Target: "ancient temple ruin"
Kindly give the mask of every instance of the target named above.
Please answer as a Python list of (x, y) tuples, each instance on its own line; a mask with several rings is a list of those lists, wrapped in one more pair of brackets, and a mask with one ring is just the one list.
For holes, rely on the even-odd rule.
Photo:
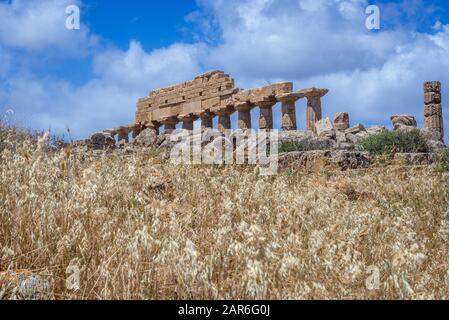
[[(295, 91), (292, 82), (283, 82), (252, 89), (241, 89), (236, 87), (234, 79), (222, 71), (211, 71), (198, 76), (191, 81), (152, 91), (149, 95), (138, 100), (135, 120), (133, 124), (103, 131), (103, 133), (119, 141), (129, 142), (130, 132), (135, 139), (144, 129), (152, 129), (159, 135), (160, 128), (164, 126), (164, 132), (169, 133), (176, 129), (177, 123), (182, 123), (182, 129), (193, 130), (194, 122), (200, 118), (202, 129), (213, 128), (213, 117), (218, 117), (218, 130), (222, 132), (231, 128), (231, 114), (238, 112), (238, 129), (251, 129), (251, 110), (256, 107), (260, 107), (259, 130), (268, 130), (273, 129), (273, 107), (278, 103), (282, 103), (282, 130), (287, 131), (298, 130), (296, 119), (296, 111), (295, 104), (300, 99), (307, 98), (307, 109), (305, 113), (307, 120), (307, 131), (317, 133), (320, 123), (328, 119), (322, 119), (322, 113), (321, 98), (328, 93), (328, 89), (308, 88)], [(441, 103), (441, 85), (439, 81), (424, 83), (425, 107), (425, 129), (434, 134), (437, 140), (443, 141), (443, 115)], [(337, 114), (332, 125), (338, 131), (349, 130), (349, 115), (343, 112)]]
[(218, 130), (222, 131), (231, 128), (231, 122), (230, 117), (232, 113), (238, 112), (238, 128), (243, 129), (251, 129), (251, 108), (260, 107), (259, 129), (264, 130), (273, 129), (273, 118), (272, 107), (279, 102), (282, 103), (282, 129), (287, 130), (297, 130), (295, 102), (302, 98), (307, 98), (308, 102), (307, 111), (307, 129), (315, 132), (315, 123), (322, 118), (321, 103), (321, 97), (327, 94), (328, 90), (311, 88), (293, 92), (293, 83), (289, 82), (278, 83), (254, 89), (244, 90), (235, 87), (235, 80), (222, 71), (212, 71), (198, 76), (192, 81), (153, 91), (146, 97), (138, 100), (135, 124), (104, 131), (112, 135), (118, 135), (119, 140), (128, 140), (128, 136), (131, 131), (135, 138), (144, 128), (152, 128), (158, 131), (160, 127), (164, 126), (166, 134), (174, 130), (177, 124), (181, 122), (184, 129), (192, 130), (194, 121), (201, 119), (202, 128), (212, 128), (213, 118), (218, 116)]

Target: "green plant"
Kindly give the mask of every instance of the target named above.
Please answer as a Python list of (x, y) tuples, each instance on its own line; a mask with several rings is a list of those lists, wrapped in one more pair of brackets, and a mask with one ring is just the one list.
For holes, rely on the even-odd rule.
[(440, 154), (437, 159), (437, 170), (441, 172), (449, 172), (449, 149), (447, 149)]
[(414, 130), (410, 131), (387, 131), (366, 137), (362, 141), (358, 143), (357, 148), (358, 150), (367, 151), (373, 154), (379, 155), (391, 153), (425, 153), (430, 151), (430, 149), (426, 139), (419, 130)]
[(320, 150), (324, 150), (328, 148), (328, 146), (326, 143), (315, 140), (311, 138), (305, 138), (305, 139), (297, 141), (285, 141), (280, 143), (279, 148), (279, 153), (282, 153), (298, 151), (307, 151)]

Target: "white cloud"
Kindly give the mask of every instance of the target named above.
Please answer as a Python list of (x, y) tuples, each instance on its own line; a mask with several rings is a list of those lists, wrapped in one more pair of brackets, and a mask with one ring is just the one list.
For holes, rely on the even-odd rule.
[(167, 48), (158, 49), (149, 53), (145, 52), (139, 43), (135, 41), (131, 41), (129, 48), (126, 52), (119, 50), (112, 50), (97, 54), (95, 57), (95, 64), (94, 68), (97, 76), (108, 79), (110, 81), (130, 87), (138, 88), (147, 90), (156, 86), (163, 85), (169, 85), (177, 81), (183, 81), (188, 79), (202, 70), (201, 62), (206, 53), (206, 47), (201, 44), (196, 45), (178, 44), (174, 44)]
[[(37, 127), (62, 130), (68, 125), (78, 138), (92, 132), (133, 121), (136, 100), (151, 89), (184, 81), (207, 69), (222, 69), (234, 76), (239, 86), (250, 87), (277, 81), (294, 81), (297, 89), (312, 86), (328, 87), (330, 91), (323, 104), (324, 113), (330, 116), (337, 111), (349, 111), (353, 122), (388, 124), (390, 115), (396, 113), (412, 113), (422, 120), (423, 108), (423, 82), (427, 80), (442, 80), (445, 100), (449, 95), (449, 27), (439, 24), (432, 35), (401, 28), (392, 28), (378, 32), (368, 31), (365, 27), (366, 0), (283, 0), (280, 6), (278, 0), (199, 0), (200, 10), (188, 19), (206, 27), (205, 43), (219, 32), (219, 44), (206, 44), (200, 41), (193, 44), (176, 43), (166, 48), (146, 52), (137, 41), (131, 41), (128, 50), (95, 47), (93, 54), (93, 78), (84, 84), (76, 86), (61, 79), (48, 78), (42, 79), (30, 72), (19, 71), (7, 79), (7, 103), (15, 107), (23, 116)], [(56, 27), (60, 22), (50, 22), (42, 28), (49, 28), (47, 37), (36, 42), (30, 35), (41, 36), (30, 29), (16, 39), (0, 31), (0, 46), (18, 47), (39, 51), (52, 46), (62, 51), (72, 40)], [(18, 20), (10, 18), (7, 23), (14, 29), (29, 10), (25, 2), (14, 0), (9, 8)], [(86, 31), (74, 47), (88, 47), (95, 36)], [(52, 12), (58, 11), (55, 0), (40, 0), (38, 4)], [(449, 110), (445, 107), (446, 125), (449, 125)], [(4, 17), (5, 3), (0, 6), (0, 17)], [(7, 68), (8, 64), (0, 64), (0, 73)]]
[(0, 41), (3, 45), (27, 50), (34, 53), (41, 52), (46, 52), (63, 53), (70, 56), (77, 56), (86, 54), (87, 50), (96, 43), (97, 39), (89, 33), (88, 28), (83, 24), (80, 30), (68, 30), (65, 26), (65, 22), (68, 16), (65, 12), (67, 6), (73, 4), (81, 5), (79, 0), (37, 0), (33, 1), (19, 0), (13, 0), (10, 2), (4, 2), (0, 3), (0, 19), (1, 23), (0, 34)]
[(94, 60), (95, 78), (80, 86), (75, 86), (61, 79), (47, 78), (42, 79), (30, 74), (13, 76), (6, 82), (9, 89), (8, 105), (14, 106), (16, 119), (20, 119), (21, 123), (26, 126), (31, 126), (45, 130), (51, 128), (53, 132), (63, 133), (68, 127), (76, 138), (87, 136), (95, 131), (130, 123), (134, 120), (135, 106), (138, 98), (147, 95), (150, 89), (169, 85), (173, 82), (187, 81), (202, 71), (199, 63), (202, 52), (202, 46), (176, 44), (164, 49), (159, 49), (149, 53), (144, 51), (139, 43), (132, 41), (127, 51), (115, 50), (104, 51), (95, 55)]

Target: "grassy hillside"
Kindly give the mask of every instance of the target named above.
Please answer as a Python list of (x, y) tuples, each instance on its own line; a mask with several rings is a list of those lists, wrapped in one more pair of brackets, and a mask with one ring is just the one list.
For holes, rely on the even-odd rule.
[[(259, 177), (252, 167), (176, 166), (164, 163), (157, 157), (142, 152), (128, 155), (117, 152), (107, 156), (77, 155), (69, 149), (48, 152), (44, 139), (37, 143), (25, 138), (18, 143), (3, 143), (0, 160), (0, 270), (28, 269), (50, 281), (52, 285), (52, 298), (126, 299), (224, 298), (228, 299), (394, 298), (449, 298), (449, 175), (429, 168), (377, 167), (366, 170), (342, 172), (318, 167), (310, 171), (288, 170), (274, 177)], [(80, 289), (77, 293), (65, 290), (66, 270), (69, 265), (77, 265), (81, 270)], [(366, 284), (376, 267), (380, 272), (380, 290), (368, 290)]]

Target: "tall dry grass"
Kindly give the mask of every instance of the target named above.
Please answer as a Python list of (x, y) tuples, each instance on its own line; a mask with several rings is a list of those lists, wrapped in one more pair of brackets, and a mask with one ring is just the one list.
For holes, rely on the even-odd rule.
[[(29, 269), (50, 281), (52, 289), (51, 299), (336, 299), (362, 298), (415, 299), (421, 298), (449, 299), (449, 175), (426, 168), (382, 167), (359, 171), (341, 172), (318, 168), (312, 171), (286, 171), (274, 177), (261, 177), (250, 167), (173, 166), (143, 152), (127, 155), (117, 152), (105, 156), (78, 155), (68, 149), (49, 153), (43, 138), (36, 144), (31, 140), (24, 139), (12, 147), (8, 143), (0, 155), (0, 270)], [(80, 290), (75, 292), (65, 289), (66, 269), (70, 264), (81, 268)], [(373, 266), (380, 270), (380, 290), (368, 290), (366, 284)]]

